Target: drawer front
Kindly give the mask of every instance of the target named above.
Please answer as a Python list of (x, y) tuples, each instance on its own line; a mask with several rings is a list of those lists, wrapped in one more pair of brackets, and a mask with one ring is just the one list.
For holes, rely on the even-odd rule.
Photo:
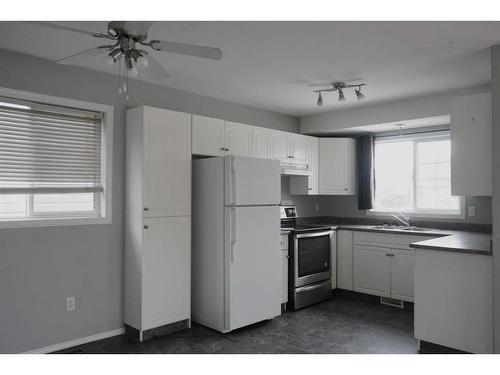
[(287, 250), (288, 248), (289, 236), (288, 234), (284, 234), (282, 235), (281, 236), (281, 250)]
[(415, 242), (424, 241), (428, 239), (435, 238), (431, 236), (409, 235), (403, 234), (394, 234), (378, 233), (370, 232), (354, 231), (353, 236), (353, 244), (364, 245), (386, 247), (390, 247), (394, 248), (403, 249), (414, 250), (408, 246)]

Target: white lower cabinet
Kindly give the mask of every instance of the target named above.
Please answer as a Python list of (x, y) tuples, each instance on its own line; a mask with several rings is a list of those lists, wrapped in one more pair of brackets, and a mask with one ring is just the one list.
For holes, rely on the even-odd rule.
[(336, 250), (337, 254), (337, 267), (336, 284), (337, 288), (348, 290), (353, 290), (352, 281), (352, 273), (353, 239), (353, 230), (348, 230), (338, 229), (337, 232), (337, 246)]
[(358, 292), (410, 302), (414, 302), (415, 250), (408, 246), (414, 242), (423, 241), (434, 237), (399, 234), (377, 233), (357, 231), (338, 230), (338, 264), (337, 287)]
[(190, 270), (191, 263), (190, 244), (191, 234), (190, 229), (191, 217), (164, 217), (162, 218), (150, 218), (144, 219), (143, 249), (142, 260), (142, 330), (145, 330), (190, 318)]
[(388, 297), (390, 296), (391, 281), (390, 276), (390, 264), (387, 249), (373, 246), (355, 245), (353, 248), (353, 288), (355, 291), (379, 296)]
[(391, 258), (390, 262), (391, 290), (391, 298), (407, 301), (413, 301), (414, 297), (414, 283), (415, 261), (415, 251), (394, 249), (390, 249)]
[(282, 268), (281, 266), (282, 278), (281, 299), (281, 303), (288, 303), (288, 259), (289, 261), (288, 245), (289, 241), (288, 240), (288, 234), (281, 234), (281, 260)]
[(287, 303), (288, 301), (288, 259), (289, 255), (288, 254), (288, 250), (282, 250), (281, 252), (282, 268), (282, 274), (281, 303)]
[(337, 288), (337, 231), (333, 231), (332, 235), (331, 250), (331, 262), (330, 260), (331, 266), (331, 288), (332, 290)]

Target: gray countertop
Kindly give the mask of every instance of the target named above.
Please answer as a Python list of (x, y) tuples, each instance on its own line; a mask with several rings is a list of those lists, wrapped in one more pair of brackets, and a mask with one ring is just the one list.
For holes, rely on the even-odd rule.
[[(417, 249), (422, 249), (457, 252), (484, 255), (492, 255), (491, 246), (491, 233), (481, 233), (477, 232), (453, 230), (435, 229), (430, 228), (424, 231), (410, 231), (399, 229), (386, 229), (376, 228), (372, 225), (354, 224), (339, 224), (322, 222), (318, 222), (317, 225), (326, 225), (330, 226), (334, 229), (343, 229), (392, 234), (403, 234), (417, 236), (422, 236), (426, 237), (435, 236), (435, 238), (430, 239), (426, 239), (412, 243), (410, 247)], [(290, 231), (282, 231), (281, 234), (286, 234)]]

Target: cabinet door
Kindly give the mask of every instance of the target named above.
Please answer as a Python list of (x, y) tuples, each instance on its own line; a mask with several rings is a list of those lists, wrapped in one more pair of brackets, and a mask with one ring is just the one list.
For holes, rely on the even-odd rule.
[(323, 195), (355, 195), (355, 140), (348, 138), (321, 138), (319, 141), (319, 193)]
[(144, 216), (148, 217), (189, 215), (191, 210), (191, 115), (186, 113), (172, 111), (149, 107), (145, 107), (143, 122), (143, 186)]
[(190, 229), (191, 224), (190, 217), (169, 217), (167, 218), (148, 218), (144, 220), (142, 271), (142, 315), (142, 329), (145, 330), (190, 318), (190, 270), (191, 264), (190, 241), (191, 236)]
[(337, 287), (342, 289), (349, 290), (353, 290), (352, 281), (352, 267), (353, 245), (353, 232), (350, 230), (337, 230), (337, 270), (336, 274), (337, 278)]
[(451, 101), (451, 191), (453, 195), (466, 196), (492, 196), (492, 126), (491, 93), (483, 93), (464, 97), (456, 98)]
[(335, 230), (332, 235), (331, 254), (331, 289), (336, 289), (337, 287), (337, 233)]
[(307, 136), (296, 134), (291, 134), (290, 139), (292, 162), (296, 164), (307, 165), (308, 163), (308, 156), (309, 141)]
[(288, 258), (289, 260), (288, 250), (281, 250), (282, 268), (282, 277), (281, 298), (281, 303), (287, 303), (288, 301)]
[(309, 195), (318, 195), (318, 166), (319, 146), (319, 142), (318, 138), (314, 137), (308, 137), (309, 146), (308, 151), (308, 155), (309, 153), (308, 160), (309, 168), (313, 174), (308, 178), (309, 183), (308, 190)]
[(391, 266), (390, 264), (391, 271), (391, 298), (412, 302), (414, 297), (414, 281), (415, 259), (415, 251), (411, 250), (406, 250), (390, 249), (391, 257)]
[(290, 148), (290, 133), (279, 131), (272, 131), (271, 136), (271, 158), (280, 160), (284, 162), (291, 162), (289, 156), (291, 156), (289, 148)]
[(253, 153), (253, 157), (260, 158), (270, 159), (270, 153), (271, 131), (265, 128), (253, 126), (252, 129)]
[(225, 121), (225, 143), (227, 148), (226, 153), (228, 155), (244, 156), (251, 157), (252, 155), (252, 127), (248, 125)]
[(353, 245), (353, 277), (354, 291), (380, 296), (390, 297), (390, 259), (388, 249), (379, 247), (358, 245)]
[(224, 120), (216, 119), (197, 115), (193, 115), (192, 132), (192, 153), (198, 155), (217, 156), (221, 156), (225, 154), (224, 129)]

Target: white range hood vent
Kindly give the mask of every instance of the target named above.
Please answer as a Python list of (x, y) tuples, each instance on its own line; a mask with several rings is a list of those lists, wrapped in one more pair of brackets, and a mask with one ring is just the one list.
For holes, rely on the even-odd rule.
[(312, 172), (309, 168), (308, 170), (308, 165), (302, 165), (292, 164), (282, 163), (281, 170), (281, 175), (296, 176), (312, 176)]

